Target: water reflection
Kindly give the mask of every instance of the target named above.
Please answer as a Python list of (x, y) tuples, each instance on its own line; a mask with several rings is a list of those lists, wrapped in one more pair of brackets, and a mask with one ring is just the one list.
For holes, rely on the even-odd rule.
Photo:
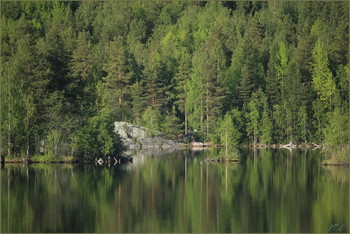
[(345, 225), (344, 232), (348, 232), (349, 208), (349, 171), (345, 168), (325, 168), (320, 164), (321, 156), (319, 151), (255, 150), (245, 150), (238, 152), (241, 157), (241, 163), (205, 163), (204, 158), (218, 156), (221, 152), (216, 149), (202, 152), (180, 151), (167, 152), (164, 156), (161, 151), (145, 151), (135, 153), (133, 163), (115, 167), (84, 165), (35, 165), (27, 167), (6, 165), (0, 172), (1, 191), (0, 228), (1, 232), (327, 232), (329, 226), (336, 223)]

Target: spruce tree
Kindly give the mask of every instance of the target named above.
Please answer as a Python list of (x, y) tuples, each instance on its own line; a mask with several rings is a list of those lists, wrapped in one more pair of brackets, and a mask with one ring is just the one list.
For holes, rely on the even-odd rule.
[(328, 54), (321, 40), (317, 40), (316, 44), (312, 52), (313, 61), (312, 66), (312, 83), (313, 87), (321, 101), (323, 102), (326, 108), (330, 108), (332, 106), (332, 102), (336, 91), (336, 86), (331, 72), (329, 68)]
[(182, 131), (182, 124), (180, 120), (176, 115), (175, 105), (172, 108), (172, 111), (166, 115), (165, 120), (163, 124), (162, 129), (167, 136), (168, 137), (172, 139), (176, 139), (176, 138)]
[(188, 115), (187, 104), (188, 100), (187, 95), (188, 95), (187, 84), (189, 82), (191, 71), (191, 58), (190, 54), (186, 51), (184, 51), (181, 55), (178, 68), (178, 71), (175, 77), (176, 83), (176, 88), (175, 86), (176, 94), (176, 99), (175, 103), (178, 107), (184, 117), (185, 133), (186, 135), (188, 131)]
[(132, 111), (137, 125), (141, 125), (140, 124), (142, 113), (144, 109), (145, 103), (143, 93), (143, 88), (140, 83), (141, 82), (136, 82), (131, 86), (132, 92), (131, 90), (132, 104)]
[(248, 67), (245, 63), (242, 68), (241, 75), (242, 76), (241, 79), (239, 87), (238, 86), (239, 92), (239, 97), (243, 106), (245, 106), (248, 102), (250, 100), (251, 94), (253, 91), (254, 85), (251, 81), (251, 79), (248, 71)]

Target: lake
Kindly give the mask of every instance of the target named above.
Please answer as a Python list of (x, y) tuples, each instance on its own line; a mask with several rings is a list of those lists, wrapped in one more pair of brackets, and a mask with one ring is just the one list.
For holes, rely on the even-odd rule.
[(242, 149), (234, 153), (240, 155), (241, 163), (204, 163), (205, 157), (214, 157), (225, 152), (218, 150), (212, 150), (192, 152), (187, 150), (170, 152), (158, 151), (143, 151), (136, 154), (132, 163), (119, 166), (79, 165), (54, 165), (40, 164), (27, 166), (7, 164), (0, 172), (1, 205), (0, 212), (0, 232), (7, 232), (227, 232), (312, 232), (325, 233), (332, 227), (337, 227), (336, 231), (349, 232), (349, 168), (325, 167), (321, 165), (322, 153), (317, 150), (256, 150)]

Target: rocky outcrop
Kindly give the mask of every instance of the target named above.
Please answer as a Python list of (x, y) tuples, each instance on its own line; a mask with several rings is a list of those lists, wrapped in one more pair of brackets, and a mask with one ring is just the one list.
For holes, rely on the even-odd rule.
[(125, 122), (115, 122), (115, 132), (119, 134), (125, 146), (132, 149), (143, 148), (178, 148), (181, 146), (177, 142), (167, 139), (163, 136), (165, 135), (160, 132), (153, 132), (153, 136), (150, 136), (149, 132), (146, 128)]

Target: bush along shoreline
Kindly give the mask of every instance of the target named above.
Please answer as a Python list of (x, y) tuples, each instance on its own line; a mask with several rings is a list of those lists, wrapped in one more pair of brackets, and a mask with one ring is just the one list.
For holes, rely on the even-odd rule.
[(322, 163), (322, 165), (327, 166), (349, 166), (350, 164), (350, 150), (349, 146), (347, 147), (335, 148), (325, 149), (326, 158)]
[[(34, 164), (38, 163), (55, 164), (76, 164), (80, 163), (104, 165), (104, 164), (115, 165), (132, 162), (132, 156), (122, 154), (117, 156), (104, 156), (85, 158), (78, 158), (71, 156), (59, 156), (41, 155), (28, 157), (20, 157), (10, 158), (2, 157), (1, 164), (7, 163), (12, 164)], [(327, 166), (349, 166), (349, 161), (350, 149), (345, 147), (341, 148), (328, 148), (323, 145), (319, 145), (315, 143), (310, 143), (294, 144), (291, 142), (288, 144), (273, 144), (269, 145), (263, 144), (241, 144), (236, 146), (236, 148), (268, 149), (284, 149), (291, 150), (295, 149), (308, 150), (312, 150), (321, 149), (326, 155), (326, 159), (322, 161), (322, 165)], [(173, 149), (180, 149), (201, 150), (215, 148), (220, 148), (224, 149), (226, 145), (221, 145), (209, 143), (196, 142), (185, 143), (177, 142)], [(220, 161), (220, 162), (233, 160), (224, 156), (219, 159), (207, 159), (208, 162)], [(157, 144), (152, 147), (149, 145), (145, 148), (163, 148)], [(169, 149), (168, 146), (162, 149)], [(129, 146), (124, 146), (126, 150)], [(141, 147), (137, 149), (143, 149)]]

